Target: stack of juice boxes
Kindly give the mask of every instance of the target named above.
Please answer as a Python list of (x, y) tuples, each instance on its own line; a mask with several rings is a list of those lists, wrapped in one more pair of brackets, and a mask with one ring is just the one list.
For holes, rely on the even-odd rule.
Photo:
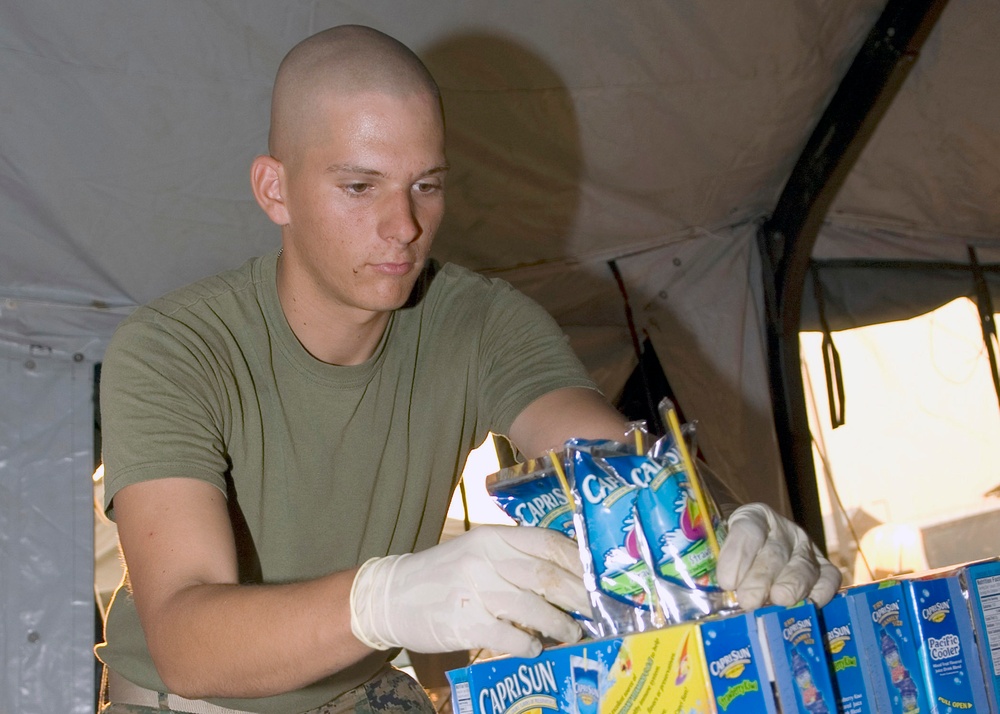
[(454, 711), (463, 714), (624, 714), (628, 713), (713, 714), (953, 714), (1000, 714), (1000, 560), (991, 560), (843, 589), (822, 609), (805, 602), (792, 607), (767, 606), (751, 612), (725, 613), (656, 629), (547, 648), (537, 659), (497, 658), (449, 672)]
[(593, 612), (575, 614), (586, 636), (580, 644), (548, 646), (537, 658), (498, 657), (448, 672), (454, 711), (460, 714), (629, 714), (869, 714), (1000, 713), (1000, 559), (846, 588), (820, 609), (808, 601), (789, 607), (769, 605), (747, 613), (715, 581), (715, 565), (726, 526), (711, 495), (704, 492), (686, 446), (693, 428), (682, 431), (667, 399), (660, 410), (672, 433), (653, 442), (639, 423), (630, 443), (572, 439), (563, 452), (503, 470), (487, 479), (487, 488), (500, 506), (522, 526), (555, 528), (578, 542)]
[(1000, 673), (1000, 561), (989, 560), (847, 588), (821, 609), (820, 616), (826, 633), (828, 656), (838, 697), (839, 711), (851, 714), (871, 712), (899, 714), (971, 712), (997, 714)]

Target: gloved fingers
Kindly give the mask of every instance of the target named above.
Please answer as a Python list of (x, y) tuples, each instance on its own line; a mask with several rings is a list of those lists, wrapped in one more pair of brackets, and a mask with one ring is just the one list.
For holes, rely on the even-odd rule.
[(448, 620), (452, 626), (448, 626), (436, 617), (417, 623), (418, 635), (406, 638), (406, 648), (417, 652), (432, 653), (485, 648), (499, 652), (534, 658), (541, 650), (543, 646), (535, 634), (508, 621), (498, 618), (486, 608), (478, 598), (474, 598), (475, 605), (466, 607), (460, 614), (449, 615)]
[(817, 557), (819, 564), (819, 572), (817, 581), (810, 592), (809, 597), (817, 606), (821, 607), (830, 601), (839, 589), (842, 581), (842, 572), (817, 551)]
[(583, 575), (583, 567), (578, 544), (573, 540), (561, 532), (542, 527), (493, 526), (496, 534), (510, 547), (534, 558), (550, 562), (582, 579)]
[(484, 648), (519, 657), (534, 658), (542, 652), (543, 646), (538, 638), (511, 623), (501, 620), (493, 620), (477, 628), (475, 634), (471, 640), (459, 646), (452, 646), (449, 651), (453, 651), (461, 649), (475, 649)]
[(541, 634), (560, 642), (572, 643), (578, 641), (582, 635), (581, 627), (568, 615), (539, 596), (526, 591), (514, 592), (493, 592), (483, 595), (483, 606), (493, 617)]
[(496, 572), (514, 588), (535, 593), (551, 603), (567, 611), (580, 613), (589, 617), (591, 613), (590, 600), (583, 582), (583, 568), (577, 543), (560, 532), (545, 528), (534, 528), (494, 526), (491, 535), (498, 538), (498, 542), (490, 545), (489, 554)]
[(569, 571), (550, 561), (519, 553), (513, 557), (508, 557), (495, 563), (497, 574), (513, 587), (520, 590), (530, 592), (567, 611), (580, 613), (586, 616), (591, 616), (590, 598), (581, 576)]
[(731, 517), (728, 524), (728, 533), (720, 551), (716, 573), (720, 587), (727, 590), (735, 591), (753, 565), (756, 557), (766, 543), (770, 527), (767, 516), (755, 509), (741, 507)]
[(747, 568), (742, 578), (732, 589), (736, 590), (738, 603), (746, 610), (754, 609), (763, 605), (771, 594), (772, 586), (787, 562), (791, 551), (787, 544), (779, 539), (769, 539), (753, 558), (749, 568)]
[(796, 540), (787, 561), (776, 576), (770, 590), (770, 600), (776, 604), (790, 606), (802, 600), (810, 593), (820, 574), (820, 566), (812, 546), (803, 534), (799, 538), (797, 533)]

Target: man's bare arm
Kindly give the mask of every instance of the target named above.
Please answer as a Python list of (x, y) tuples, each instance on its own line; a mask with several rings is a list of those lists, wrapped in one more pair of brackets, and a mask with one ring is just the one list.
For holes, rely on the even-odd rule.
[(627, 421), (598, 391), (582, 388), (567, 388), (551, 392), (530, 403), (515, 419), (510, 429), (509, 439), (525, 456), (534, 457), (541, 455), (552, 449), (561, 449), (569, 438), (598, 438), (623, 440)]
[(137, 608), (157, 670), (170, 691), (188, 698), (268, 696), (297, 689), (354, 663), (372, 652), (351, 634), (349, 596), (355, 570), (347, 571), (300, 583), (276, 585), (237, 585), (237, 561), (233, 533), (224, 495), (211, 484), (188, 478), (167, 478), (127, 486), (114, 496), (116, 521)]

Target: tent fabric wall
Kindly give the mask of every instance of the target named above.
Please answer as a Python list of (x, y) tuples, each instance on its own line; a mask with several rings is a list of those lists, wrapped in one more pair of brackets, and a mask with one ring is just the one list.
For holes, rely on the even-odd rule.
[(0, 638), (4, 662), (0, 684), (0, 711), (18, 714), (49, 714), (56, 712), (83, 714), (93, 711), (94, 670), (93, 505), (93, 420), (92, 381), (93, 363), (38, 349), (17, 353), (0, 349), (0, 512)]
[[(1000, 5), (976, 0), (950, 0), (905, 82), (844, 183), (828, 213), (813, 251), (813, 260), (831, 263), (829, 271), (824, 268), (833, 330), (920, 315), (959, 295), (972, 295), (972, 278), (963, 271), (892, 269), (892, 261), (968, 264), (968, 246), (975, 247), (981, 265), (1000, 266), (1000, 92), (996, 92)], [(807, 295), (802, 322), (816, 329), (815, 308)], [(995, 294), (1000, 288), (1000, 273), (986, 274)], [(875, 271), (857, 267), (865, 262), (879, 265)], [(853, 268), (837, 267), (836, 261), (853, 261)]]
[[(978, 0), (950, 0), (904, 84), (844, 184), (827, 217), (830, 224), (851, 226), (863, 232), (887, 229), (919, 239), (932, 236), (946, 243), (977, 241), (998, 246), (1000, 185), (1000, 93), (996, 89), (1000, 54), (996, 39), (1000, 30), (1000, 5)], [(815, 249), (824, 252), (822, 238)]]
[(760, 260), (756, 245), (756, 224), (751, 222), (714, 234), (702, 232), (653, 250), (617, 261), (629, 287), (638, 322), (650, 338), (688, 419), (697, 419), (699, 444), (709, 465), (743, 502), (763, 501), (789, 516), (791, 511), (781, 469), (770, 403), (762, 311)]
[[(3, 295), (52, 298), (84, 304), (133, 305), (276, 245), (276, 232), (253, 204), (246, 183), (252, 155), (265, 150), (268, 92), (279, 58), (297, 39), (337, 22), (371, 22), (411, 44), (439, 77), (448, 111), (450, 163), (449, 216), (439, 236), (438, 253), (476, 269), (511, 268), (527, 264), (623, 254), (650, 247), (694, 225), (711, 229), (739, 222), (770, 209), (810, 125), (880, 8), (877, 2), (805, 4), (774, 0), (736, 11), (725, 4), (705, 3), (696, 14), (682, 4), (643, 1), (626, 5), (511, 2), (499, 10), (486, 3), (299, 3), (289, 8), (266, 3), (151, 3), (100, 2), (96, 9), (48, 0), (0, 10), (0, 55), (5, 65), (0, 86), (7, 100), (0, 138), (4, 151), (0, 202), (9, 257), (0, 267)], [(741, 32), (752, 21), (762, 34)]]

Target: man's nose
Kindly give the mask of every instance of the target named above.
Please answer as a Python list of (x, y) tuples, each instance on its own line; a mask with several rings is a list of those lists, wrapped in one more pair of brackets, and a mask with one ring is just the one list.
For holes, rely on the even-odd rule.
[(380, 236), (385, 240), (398, 242), (402, 244), (409, 244), (418, 238), (423, 232), (416, 214), (414, 201), (409, 190), (390, 193), (385, 199), (380, 220)]

